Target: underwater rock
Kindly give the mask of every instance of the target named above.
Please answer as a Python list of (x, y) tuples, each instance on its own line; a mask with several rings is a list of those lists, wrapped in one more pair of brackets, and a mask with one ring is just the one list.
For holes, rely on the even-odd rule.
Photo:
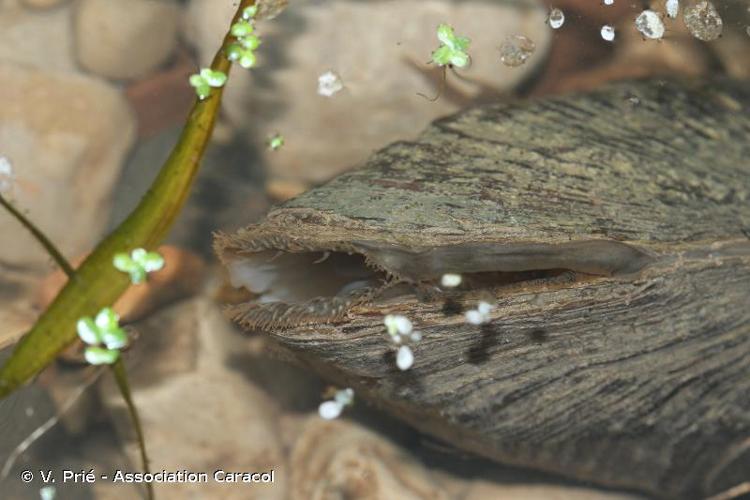
[(82, 0), (75, 5), (75, 26), (76, 54), (81, 65), (93, 73), (111, 79), (134, 79), (144, 76), (165, 62), (173, 52), (177, 44), (177, 34), (180, 10), (176, 0), (130, 0), (126, 2), (105, 0)]
[(72, 10), (70, 5), (48, 10), (34, 11), (0, 2), (0, 62), (10, 62), (20, 65), (48, 70), (78, 72), (78, 67), (75, 59), (72, 23)]
[[(237, 129), (249, 128), (249, 139), (262, 150), (262, 143), (267, 134), (277, 131), (284, 135), (286, 143), (282, 151), (264, 154), (273, 176), (310, 183), (325, 180), (361, 161), (375, 149), (395, 140), (411, 137), (432, 120), (455, 110), (477, 96), (508, 91), (534, 71), (543, 60), (552, 35), (545, 22), (548, 10), (540, 3), (527, 1), (507, 2), (428, 0), (396, 0), (372, 2), (337, 0), (322, 2), (296, 1), (275, 20), (259, 22), (257, 29), (264, 42), (258, 50), (258, 66), (251, 71), (234, 71), (224, 93), (223, 112)], [(231, 0), (191, 0), (184, 35), (198, 49), (201, 64), (207, 63), (218, 45), (233, 8)], [(438, 44), (436, 28), (442, 22), (450, 22), (458, 32), (471, 38), (471, 67), (457, 71), (466, 81), (447, 71), (447, 89), (435, 103), (416, 94), (436, 95), (442, 83), (442, 71), (427, 63)], [(497, 42), (517, 31), (524, 32), (537, 46), (537, 56), (522, 68), (506, 68), (497, 59)], [(332, 98), (317, 96), (318, 77), (328, 70), (335, 71), (346, 87)]]
[(325, 421), (316, 416), (307, 421), (291, 453), (289, 469), (292, 475), (291, 499), (365, 498), (375, 500), (419, 500), (423, 499), (448, 500), (452, 497), (441, 490), (425, 467), (386, 439), (347, 420)]
[[(262, 387), (253, 384), (229, 363), (229, 357), (245, 350), (245, 339), (239, 337), (214, 304), (207, 298), (198, 298), (164, 310), (136, 326), (140, 339), (125, 356), (134, 400), (140, 414), (147, 445), (152, 470), (208, 472), (208, 483), (171, 483), (155, 484), (156, 497), (166, 499), (203, 498), (285, 500), (289, 474), (281, 442), (278, 408)], [(139, 452), (127, 411), (113, 381), (109, 379), (100, 389), (132, 464), (140, 464)], [(264, 472), (275, 468), (275, 482), (271, 484), (225, 483), (213, 481), (212, 474), (219, 469), (236, 472)], [(120, 485), (109, 483), (115, 493)]]
[[(111, 200), (111, 191), (118, 176), (125, 156), (133, 143), (135, 132), (135, 121), (124, 97), (112, 86), (96, 78), (78, 74), (35, 70), (11, 64), (0, 64), (0, 79), (3, 83), (3, 103), (0, 107), (0, 150), (14, 165), (16, 180), (13, 199), (20, 210), (27, 210), (30, 217), (67, 257), (89, 251), (99, 239), (106, 222)], [(4, 211), (0, 215), (0, 230), (4, 240), (0, 248), (0, 262), (16, 265), (46, 265), (50, 257), (16, 220)]]
[(59, 6), (68, 0), (22, 0), (25, 5), (32, 8), (39, 9), (46, 9)]
[[(255, 294), (255, 301), (228, 309), (229, 314), (249, 329), (259, 329), (335, 383), (355, 390), (358, 400), (369, 400), (423, 431), (500, 462), (536, 468), (603, 485), (633, 489), (666, 498), (705, 497), (745, 481), (750, 464), (750, 311), (746, 306), (750, 280), (750, 178), (747, 160), (750, 90), (747, 84), (721, 80), (708, 84), (648, 81), (617, 84), (590, 93), (528, 102), (479, 106), (435, 122), (415, 141), (400, 141), (376, 153), (362, 166), (273, 209), (264, 220), (232, 235), (218, 235), (217, 253)], [(404, 314), (422, 334), (412, 369), (397, 371), (383, 322), (385, 314)], [(487, 325), (469, 325), (462, 314), (483, 300), (494, 303)], [(462, 287), (443, 292), (434, 287), (444, 273), (463, 273)]]
[(470, 488), (462, 500), (516, 500), (520, 499), (527, 500), (637, 500), (643, 497), (594, 490), (575, 487), (565, 487), (552, 485), (526, 484), (499, 485), (489, 482), (479, 481)]

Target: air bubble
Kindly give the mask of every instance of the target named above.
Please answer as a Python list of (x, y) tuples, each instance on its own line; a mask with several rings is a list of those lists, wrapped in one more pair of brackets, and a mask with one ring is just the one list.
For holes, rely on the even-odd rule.
[(342, 81), (338, 74), (337, 74), (332, 71), (328, 71), (318, 77), (318, 94), (327, 97), (331, 97), (338, 92), (342, 90), (344, 86)]
[(613, 27), (609, 25), (603, 25), (600, 32), (603, 39), (610, 42), (614, 40), (615, 38), (615, 31)]
[(559, 29), (564, 24), (565, 18), (564, 14), (559, 8), (554, 8), (550, 10), (547, 21), (550, 27), (554, 29)]
[(651, 39), (661, 39), (665, 33), (665, 28), (661, 18), (657, 13), (651, 10), (645, 10), (635, 19), (635, 25), (639, 32), (645, 37)]
[(665, 5), (665, 9), (668, 16), (673, 19), (677, 18), (679, 7), (679, 0), (666, 0)]
[(685, 8), (683, 12), (683, 20), (685, 25), (692, 35), (702, 41), (711, 41), (716, 39), (721, 35), (723, 27), (723, 22), (711, 1), (701, 1), (695, 5)]
[(526, 61), (533, 53), (535, 49), (535, 45), (532, 40), (522, 35), (512, 35), (507, 37), (500, 47), (500, 58), (503, 64), (510, 67), (517, 67), (523, 65)]

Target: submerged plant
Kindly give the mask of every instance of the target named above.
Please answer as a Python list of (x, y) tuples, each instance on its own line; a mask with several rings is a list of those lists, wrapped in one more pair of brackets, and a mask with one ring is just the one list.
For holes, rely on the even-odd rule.
[(344, 408), (353, 404), (354, 398), (354, 391), (350, 388), (346, 388), (342, 390), (336, 391), (332, 400), (325, 401), (319, 405), (319, 413), (320, 417), (327, 420), (331, 420), (337, 418), (342, 412)]
[(489, 303), (484, 301), (480, 301), (476, 309), (470, 310), (465, 313), (465, 317), (467, 322), (474, 325), (479, 325), (487, 323), (491, 320), (490, 313), (495, 307)]
[(431, 62), (442, 68), (442, 83), (437, 95), (433, 98), (428, 98), (423, 94), (417, 94), (433, 102), (439, 98), (445, 85), (446, 75), (446, 69), (463, 68), (467, 66), (471, 60), (468, 51), (470, 41), (469, 37), (457, 36), (452, 26), (442, 22), (437, 29), (437, 37), (440, 42), (439, 47), (431, 53)]
[(229, 60), (236, 62), (246, 70), (254, 66), (256, 62), (256, 57), (254, 52), (259, 46), (261, 42), (258, 36), (254, 34), (255, 28), (253, 23), (255, 15), (257, 14), (257, 6), (253, 5), (243, 10), (241, 18), (231, 26), (230, 34), (237, 39), (226, 48), (226, 55)]
[(119, 357), (119, 350), (127, 345), (127, 333), (119, 326), (119, 316), (110, 308), (104, 308), (97, 315), (95, 319), (88, 317), (81, 318), (77, 324), (78, 335), (88, 346), (85, 351), (85, 358), (91, 365), (113, 364)]
[(214, 71), (209, 68), (202, 68), (200, 73), (191, 75), (189, 79), (190, 85), (194, 87), (197, 95), (201, 100), (205, 99), (211, 95), (212, 88), (218, 88), (223, 87), (227, 80), (227, 75), (221, 71)]
[(258, 11), (258, 9), (257, 5), (252, 5), (243, 9), (241, 17), (243, 18), (241, 19), (248, 20), (254, 18)]
[[(74, 272), (69, 266), (63, 267), (70, 278), (63, 289), (39, 318), (28, 333), (18, 342), (12, 354), (0, 368), (0, 398), (6, 396), (47, 366), (56, 355), (76, 339), (76, 324), (80, 319), (114, 303), (131, 283), (130, 279), (112, 267), (113, 257), (124, 248), (154, 248), (162, 241), (186, 201), (210, 138), (220, 105), (221, 89), (214, 89), (217, 98), (196, 100), (177, 144), (141, 201), (128, 216), (107, 238), (103, 240)], [(226, 56), (226, 47), (234, 40), (228, 33), (224, 42), (214, 57), (210, 67), (213, 77), (216, 73), (229, 74), (231, 63)], [(238, 21), (247, 7), (254, 5), (254, 0), (242, 0), (232, 22)], [(42, 244), (47, 243), (42, 235), (35, 234)], [(64, 259), (56, 259), (62, 267), (66, 265)], [(14, 214), (19, 221), (23, 220), (22, 214)], [(5, 200), (0, 196), (0, 203), (6, 206)], [(50, 253), (54, 250), (45, 245)]]
[(139, 284), (145, 281), (148, 273), (161, 270), (164, 266), (165, 262), (163, 257), (157, 252), (149, 252), (141, 247), (133, 250), (129, 256), (127, 253), (119, 253), (114, 256), (113, 260), (113, 264), (116, 269), (129, 274), (133, 284)]
[(439, 66), (450, 66), (459, 68), (463, 68), (471, 61), (467, 51), (471, 42), (469, 38), (455, 35), (454, 30), (450, 25), (443, 23), (438, 26), (437, 31), (437, 37), (441, 44), (432, 54), (432, 61)]
[(269, 147), (272, 151), (276, 151), (280, 149), (285, 143), (285, 139), (280, 133), (276, 133), (269, 137), (267, 142)]

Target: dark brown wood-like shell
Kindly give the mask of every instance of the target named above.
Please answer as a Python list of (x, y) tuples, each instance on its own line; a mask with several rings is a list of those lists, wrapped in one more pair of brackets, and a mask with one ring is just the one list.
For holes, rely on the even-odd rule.
[[(597, 483), (636, 489), (662, 497), (691, 498), (715, 493), (750, 479), (750, 182), (750, 87), (730, 82), (686, 85), (667, 82), (637, 82), (616, 85), (593, 93), (519, 104), (478, 107), (436, 122), (414, 142), (396, 143), (375, 154), (365, 165), (276, 208), (260, 223), (217, 239), (217, 252), (226, 261), (270, 249), (293, 253), (332, 251), (364, 255), (370, 265), (396, 281), (431, 283), (444, 272), (481, 273), (515, 278), (487, 280), (480, 286), (431, 294), (379, 295), (375, 288), (344, 298), (320, 299), (296, 306), (248, 304), (230, 310), (247, 327), (263, 326), (275, 339), (319, 371), (426, 432), (498, 461), (538, 468)], [(415, 348), (415, 366), (405, 373), (397, 370), (381, 318), (388, 313), (406, 314), (425, 337)], [(477, 328), (455, 313), (489, 297), (497, 304), (490, 323)]]

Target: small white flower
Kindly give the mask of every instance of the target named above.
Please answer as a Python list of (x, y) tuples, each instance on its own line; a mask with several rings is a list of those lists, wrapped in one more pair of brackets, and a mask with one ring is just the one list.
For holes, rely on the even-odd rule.
[(345, 407), (353, 405), (354, 395), (354, 391), (350, 387), (336, 392), (333, 400), (324, 401), (319, 407), (319, 415), (326, 420), (331, 420), (337, 418), (342, 412)]
[(399, 348), (397, 352), (396, 363), (399, 369), (403, 371), (408, 370), (413, 364), (414, 360), (414, 356), (412, 351), (410, 347), (404, 345)]
[(465, 318), (467, 322), (471, 324), (476, 325), (482, 324), (483, 320), (482, 315), (476, 310), (470, 310), (465, 312)]
[(412, 332), (413, 326), (410, 320), (404, 316), (400, 315), (386, 315), (384, 319), (384, 324), (386, 327), (390, 336), (407, 335)]
[(353, 403), (354, 393), (353, 389), (349, 388), (344, 389), (336, 392), (335, 397), (334, 395), (334, 400), (345, 406), (351, 405)]
[(332, 420), (337, 418), (341, 413), (343, 409), (343, 405), (336, 401), (330, 400), (332, 401), (326, 401), (320, 404), (319, 409), (319, 413), (320, 417), (326, 420)]
[(413, 325), (409, 319), (401, 315), (387, 315), (384, 319), (384, 323), (391, 338), (392, 343), (398, 347), (396, 359), (397, 366), (403, 371), (409, 369), (412, 365), (414, 361), (414, 354), (410, 346), (421, 341), (422, 337), (421, 332), (413, 330)]
[(465, 316), (466, 321), (471, 324), (476, 325), (480, 325), (486, 323), (490, 321), (490, 313), (495, 307), (484, 301), (478, 303), (477, 309), (473, 310), (466, 311)]
[(460, 285), (462, 281), (462, 276), (459, 274), (448, 273), (441, 276), (441, 286), (448, 288), (454, 288)]
[(9, 160), (5, 157), (0, 156), (0, 194), (4, 194), (9, 193), (13, 185), (15, 179), (12, 165)]
[(331, 97), (335, 94), (343, 89), (344, 85), (339, 75), (329, 70), (318, 77), (318, 94), (327, 97)]
[(494, 308), (492, 305), (487, 302), (483, 301), (480, 301), (477, 308), (478, 312), (486, 317)]

